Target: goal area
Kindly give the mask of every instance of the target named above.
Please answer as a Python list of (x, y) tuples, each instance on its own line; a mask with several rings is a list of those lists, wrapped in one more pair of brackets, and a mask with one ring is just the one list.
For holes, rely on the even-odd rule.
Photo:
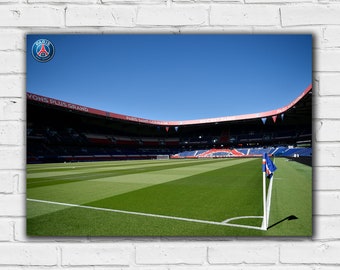
[(158, 160), (168, 160), (170, 158), (169, 155), (157, 155), (156, 158)]

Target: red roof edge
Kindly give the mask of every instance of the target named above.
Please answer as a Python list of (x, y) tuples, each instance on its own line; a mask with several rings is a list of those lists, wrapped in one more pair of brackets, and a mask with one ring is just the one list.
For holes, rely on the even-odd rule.
[(28, 92), (26, 95), (28, 100), (30, 100), (54, 106), (66, 108), (72, 110), (83, 112), (91, 114), (98, 115), (111, 118), (134, 122), (154, 125), (169, 126), (174, 126), (189, 125), (200, 124), (215, 123), (250, 119), (267, 117), (281, 114), (285, 112), (291, 108), (301, 100), (305, 95), (312, 90), (312, 84), (310, 84), (297, 98), (287, 105), (278, 109), (264, 112), (234, 116), (228, 116), (222, 117), (193, 120), (175, 121), (170, 121), (152, 120), (131, 116), (108, 112), (84, 106), (56, 99), (43, 96)]

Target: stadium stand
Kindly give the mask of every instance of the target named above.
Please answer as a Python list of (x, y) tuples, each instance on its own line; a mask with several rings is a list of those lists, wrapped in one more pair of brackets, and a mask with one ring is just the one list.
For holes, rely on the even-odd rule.
[(312, 148), (279, 147), (271, 148), (256, 148), (228, 149), (212, 149), (206, 150), (186, 151), (173, 155), (172, 158), (209, 158), (230, 157), (234, 158), (239, 157), (261, 157), (264, 153), (268, 153), (270, 156), (293, 157), (312, 157)]
[[(312, 124), (311, 119), (312, 89), (310, 85), (299, 97), (290, 104), (277, 110), (257, 114), (178, 122), (163, 122), (118, 115), (80, 106), (75, 106), (66, 102), (49, 102), (50, 98), (42, 98), (31, 93), (27, 94), (27, 163), (50, 162), (60, 162), (132, 159), (154, 159), (161, 155), (167, 155), (177, 158), (232, 157), (244, 156), (242, 157), (258, 156), (265, 152), (271, 155), (293, 157), (312, 157)], [(261, 120), (264, 116), (268, 119), (265, 123)], [(64, 106), (59, 106), (55, 104), (64, 104)]]

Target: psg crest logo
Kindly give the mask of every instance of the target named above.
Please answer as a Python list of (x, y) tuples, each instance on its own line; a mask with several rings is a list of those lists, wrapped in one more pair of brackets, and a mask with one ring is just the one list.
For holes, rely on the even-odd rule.
[(49, 40), (45, 39), (40, 39), (36, 41), (35, 41), (32, 47), (32, 55), (34, 58), (36, 60), (40, 62), (47, 62), (51, 60), (53, 58), (55, 51), (54, 45)]

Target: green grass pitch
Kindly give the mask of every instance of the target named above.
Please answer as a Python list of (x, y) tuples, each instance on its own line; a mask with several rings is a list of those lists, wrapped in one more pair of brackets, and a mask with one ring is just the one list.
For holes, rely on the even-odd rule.
[(268, 230), (260, 230), (263, 215), (262, 180), (262, 158), (179, 160), (160, 160), (93, 162), (27, 165), (27, 234), (31, 236), (312, 236), (312, 168), (283, 158), (276, 158), (275, 163), (278, 168), (274, 175)]

